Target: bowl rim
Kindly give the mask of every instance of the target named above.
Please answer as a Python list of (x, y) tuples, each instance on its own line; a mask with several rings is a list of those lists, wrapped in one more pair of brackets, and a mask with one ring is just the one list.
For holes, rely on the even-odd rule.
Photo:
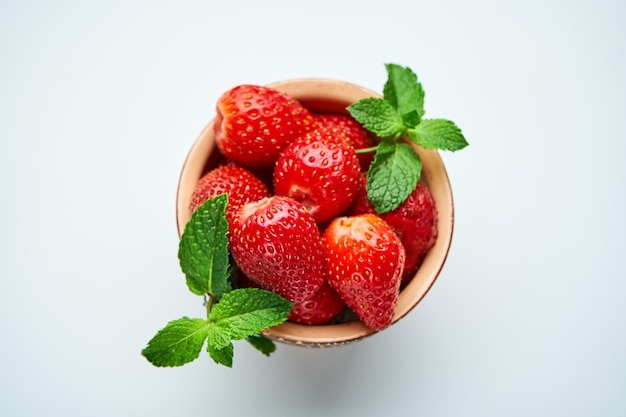
[[(437, 209), (437, 222), (438, 236), (434, 246), (428, 252), (416, 274), (401, 290), (391, 326), (403, 318), (417, 306), (431, 289), (441, 272), (446, 261), (450, 249), (454, 228), (454, 204), (451, 186), (445, 166), (437, 150), (426, 150), (409, 141), (405, 141), (416, 150), (423, 162), (422, 177), (433, 194)], [(361, 86), (345, 81), (322, 78), (296, 78), (275, 82), (267, 85), (291, 96), (302, 102), (308, 109), (317, 110), (345, 111), (346, 106), (363, 98), (372, 97), (381, 98), (379, 94)], [(363, 339), (379, 332), (369, 329), (360, 320), (340, 324), (308, 325), (286, 322), (263, 331), (264, 336), (283, 343), (309, 347), (323, 347), (338, 346)], [(181, 237), (185, 226), (191, 215), (189, 207), (191, 193), (197, 182), (210, 164), (210, 158), (216, 148), (213, 132), (214, 119), (211, 119), (196, 138), (186, 157), (181, 170), (176, 193), (176, 218), (179, 238)]]

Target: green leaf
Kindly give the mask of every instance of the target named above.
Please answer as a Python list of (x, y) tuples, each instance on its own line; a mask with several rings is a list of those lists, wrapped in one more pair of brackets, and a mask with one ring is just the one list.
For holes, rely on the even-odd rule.
[(232, 340), (228, 331), (218, 326), (212, 324), (210, 327), (207, 335), (209, 347), (214, 350), (218, 350), (222, 349), (229, 344)]
[(155, 366), (164, 367), (180, 366), (192, 361), (198, 357), (208, 333), (209, 324), (207, 320), (201, 319), (192, 319), (185, 317), (170, 322), (151, 339), (148, 344), (141, 352), (143, 356)]
[(254, 288), (243, 288), (234, 290), (225, 294), (220, 301), (214, 306), (209, 315), (209, 320), (213, 325), (208, 336), (209, 342), (213, 348), (220, 349), (225, 345), (225, 340), (239, 340), (256, 334), (268, 328), (281, 323), (285, 321), (294, 304), (272, 292)]
[(181, 268), (186, 276), (187, 285), (192, 293), (199, 295), (208, 293), (219, 300), (223, 294), (230, 290), (230, 284), (227, 278), (229, 265), (228, 238), (228, 225), (225, 215), (226, 206), (228, 201), (227, 194), (220, 194), (202, 204), (193, 214), (189, 222), (187, 223), (180, 242), (178, 255)]
[(228, 344), (220, 349), (214, 349), (209, 343), (207, 346), (207, 351), (212, 359), (218, 364), (224, 365), (228, 367), (232, 368), (234, 352), (234, 347), (231, 341)]
[(422, 163), (418, 155), (411, 146), (406, 143), (389, 139), (385, 139), (379, 144), (373, 161), (368, 171), (368, 180), (366, 186), (368, 198), (378, 214), (394, 210), (407, 198), (416, 187), (421, 174)]
[(385, 64), (388, 75), (388, 78), (384, 86), (383, 93), (384, 99), (393, 105), (401, 115), (405, 115), (415, 111), (420, 119), (424, 114), (424, 91), (415, 74), (410, 68), (401, 66), (394, 64)]
[(402, 115), (403, 122), (407, 127), (412, 128), (416, 126), (420, 123), (420, 117), (416, 110), (414, 110), (406, 114)]
[(408, 129), (408, 136), (413, 142), (425, 149), (438, 149), (452, 151), (460, 150), (468, 145), (460, 129), (451, 121), (443, 119), (425, 119), (413, 129)]
[(402, 135), (405, 128), (401, 115), (388, 101), (378, 98), (365, 98), (347, 107), (350, 114), (361, 124), (368, 130), (382, 138)]
[(266, 356), (270, 356), (276, 349), (275, 343), (270, 339), (261, 335), (248, 336), (247, 340), (250, 344)]

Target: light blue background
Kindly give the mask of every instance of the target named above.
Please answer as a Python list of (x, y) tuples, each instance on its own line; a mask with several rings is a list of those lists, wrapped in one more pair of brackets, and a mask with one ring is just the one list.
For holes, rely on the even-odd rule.
[[(0, 6), (0, 389), (0, 416), (204, 416), (208, 415), (307, 416), (626, 416), (625, 221), (626, 3), (617, 1), (309, 1), (158, 2), (4, 1)], [(155, 369), (139, 353), (147, 341), (171, 318), (203, 315), (201, 301), (187, 290), (176, 257), (175, 195), (179, 172), (191, 144), (213, 115), (215, 102), (223, 90), (241, 83), (265, 83), (298, 77), (323, 77), (347, 80), (381, 92), (386, 61), (409, 66), (418, 73), (426, 92), (426, 116), (453, 119), (472, 145), (459, 153), (442, 153), (452, 182), (456, 207), (456, 228), (449, 260), (432, 290), (411, 315), (383, 333), (348, 347), (311, 351), (282, 345), (271, 359), (263, 357), (244, 342), (236, 342), (234, 369), (218, 367), (207, 356), (178, 369)]]

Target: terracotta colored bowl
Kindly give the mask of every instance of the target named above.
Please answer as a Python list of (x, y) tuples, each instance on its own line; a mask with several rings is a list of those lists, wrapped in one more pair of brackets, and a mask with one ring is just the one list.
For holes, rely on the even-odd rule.
[[(416, 274), (400, 293), (393, 321), (395, 323), (406, 315), (422, 300), (436, 280), (445, 262), (449, 249), (453, 232), (454, 210), (452, 194), (446, 170), (438, 152), (415, 147), (423, 162), (422, 178), (430, 189), (436, 202), (438, 213), (438, 237), (435, 245), (428, 253)], [(295, 79), (269, 85), (297, 99), (306, 107), (314, 111), (329, 111), (346, 113), (345, 107), (365, 97), (380, 97), (380, 95), (356, 85), (340, 81), (321, 79)], [(310, 326), (287, 322), (267, 330), (265, 335), (277, 341), (301, 346), (318, 347), (336, 346), (362, 339), (375, 333), (359, 321), (346, 322), (348, 323)], [(217, 151), (213, 130), (213, 120), (203, 130), (193, 145), (183, 166), (179, 182), (177, 196), (177, 221), (179, 236), (183, 233), (184, 227), (191, 217), (190, 199), (195, 186), (200, 178), (215, 162)]]

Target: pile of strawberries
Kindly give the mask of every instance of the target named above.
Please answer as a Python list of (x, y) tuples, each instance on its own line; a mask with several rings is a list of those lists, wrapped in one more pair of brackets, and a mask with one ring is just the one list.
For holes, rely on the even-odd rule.
[(411, 195), (395, 210), (378, 215), (369, 202), (365, 186), (373, 152), (357, 153), (358, 149), (372, 149), (378, 140), (347, 114), (319, 114), (310, 112), (298, 101), (272, 88), (253, 85), (240, 85), (224, 93), (218, 100), (214, 128), (216, 143), (221, 155), (221, 161), (200, 179), (192, 196), (191, 209), (195, 210), (206, 200), (222, 193), (228, 193), (226, 216), (229, 226), (229, 249), (238, 270), (235, 286), (261, 288), (275, 292), (295, 303), (289, 317), (290, 321), (303, 324), (331, 324), (340, 314), (352, 311), (367, 326), (375, 330), (382, 330), (391, 324), (400, 289), (415, 273), (426, 253), (436, 241), (436, 208), (431, 193), (421, 180)]

